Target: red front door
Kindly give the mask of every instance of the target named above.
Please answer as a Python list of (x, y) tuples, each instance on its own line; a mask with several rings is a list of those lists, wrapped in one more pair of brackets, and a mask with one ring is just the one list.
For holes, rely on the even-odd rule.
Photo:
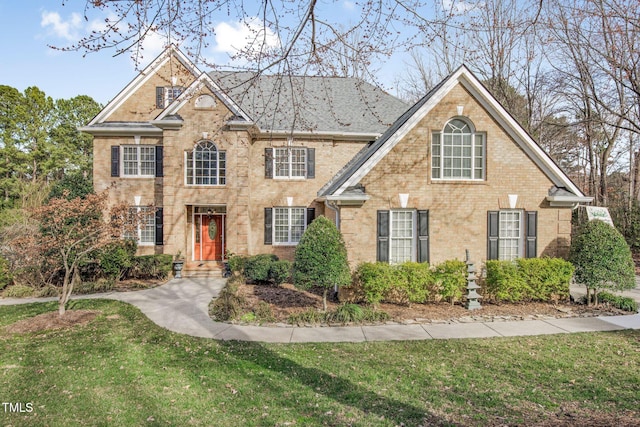
[(196, 232), (194, 248), (194, 258), (199, 261), (222, 260), (224, 251), (224, 216), (220, 215), (202, 215), (196, 219)]

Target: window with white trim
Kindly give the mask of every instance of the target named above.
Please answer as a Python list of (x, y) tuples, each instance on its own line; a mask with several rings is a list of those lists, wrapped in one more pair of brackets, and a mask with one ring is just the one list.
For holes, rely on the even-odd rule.
[(187, 185), (201, 185), (218, 186), (226, 184), (226, 153), (217, 149), (216, 145), (210, 141), (202, 141), (195, 145), (193, 150), (187, 153), (185, 162), (186, 182)]
[(485, 134), (475, 132), (471, 124), (461, 119), (455, 118), (446, 124), (442, 132), (435, 132), (432, 136), (432, 178), (450, 180), (485, 180)]
[(519, 210), (501, 210), (499, 213), (499, 238), (498, 242), (499, 248), (498, 254), (500, 260), (513, 260), (522, 257), (523, 239), (522, 212)]
[(303, 147), (283, 147), (279, 148), (274, 148), (274, 154), (273, 158), (274, 164), (274, 178), (305, 178), (307, 174), (307, 149)]
[(414, 248), (414, 231), (415, 227), (414, 223), (415, 211), (406, 211), (408, 210), (396, 211), (392, 210), (390, 213), (390, 251), (389, 262), (395, 264), (413, 260)]
[(171, 104), (174, 100), (178, 98), (184, 90), (184, 87), (180, 86), (160, 86), (156, 88), (156, 108), (164, 108)]
[(154, 176), (156, 171), (156, 161), (155, 156), (157, 147), (149, 145), (135, 145), (133, 146), (122, 146), (122, 176)]
[(306, 208), (300, 207), (273, 207), (273, 244), (278, 245), (296, 245), (300, 240), (306, 228)]
[(137, 223), (134, 231), (125, 233), (124, 238), (136, 240), (139, 245), (155, 245), (155, 233), (156, 229), (155, 216), (155, 209), (148, 206), (134, 206), (129, 208), (129, 214), (132, 221), (137, 217)]

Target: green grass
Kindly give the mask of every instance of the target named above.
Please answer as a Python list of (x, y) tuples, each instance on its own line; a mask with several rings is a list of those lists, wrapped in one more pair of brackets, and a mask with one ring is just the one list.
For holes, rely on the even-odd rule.
[[(0, 425), (217, 425), (224, 426), (325, 425), (329, 426), (510, 425), (542, 423), (557, 419), (575, 422), (583, 417), (627, 417), (640, 423), (640, 331), (631, 331), (496, 339), (342, 344), (271, 344), (215, 341), (174, 334), (158, 327), (134, 307), (116, 301), (84, 300), (71, 302), (71, 309), (98, 309), (103, 313), (88, 325), (67, 330), (18, 335), (0, 332), (0, 402), (32, 402), (35, 411), (17, 415), (0, 411)], [(56, 302), (0, 307), (0, 328), (18, 320), (56, 309)], [(572, 418), (556, 418), (569, 412)]]

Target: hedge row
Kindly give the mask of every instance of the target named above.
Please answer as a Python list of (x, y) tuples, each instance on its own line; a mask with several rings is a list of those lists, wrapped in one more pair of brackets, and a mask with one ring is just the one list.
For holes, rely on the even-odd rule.
[(466, 266), (463, 261), (453, 260), (432, 267), (427, 263), (408, 262), (397, 265), (392, 265), (385, 263), (361, 263), (355, 271), (352, 284), (346, 287), (347, 291), (341, 293), (341, 299), (352, 301), (364, 301), (374, 305), (384, 301), (401, 304), (446, 301), (453, 303), (462, 299), (466, 285)]
[(261, 254), (253, 256), (246, 257), (239, 255), (231, 255), (228, 259), (228, 264), (231, 271), (243, 274), (251, 282), (258, 284), (272, 284), (277, 286), (283, 283), (289, 279), (291, 275), (292, 263), (287, 260), (279, 260), (277, 256), (272, 254)]
[(491, 299), (497, 302), (550, 301), (569, 300), (569, 287), (574, 271), (574, 266), (569, 262), (559, 258), (530, 258), (528, 259), (518, 259), (514, 261), (502, 261), (492, 260), (485, 262), (486, 274), (481, 293), (484, 299)]

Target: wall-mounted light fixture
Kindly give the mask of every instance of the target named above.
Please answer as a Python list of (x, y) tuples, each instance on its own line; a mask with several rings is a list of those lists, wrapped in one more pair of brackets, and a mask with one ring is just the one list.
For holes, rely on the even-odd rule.
[(402, 193), (398, 194), (399, 199), (401, 208), (406, 208), (408, 204), (409, 194), (405, 193)]

